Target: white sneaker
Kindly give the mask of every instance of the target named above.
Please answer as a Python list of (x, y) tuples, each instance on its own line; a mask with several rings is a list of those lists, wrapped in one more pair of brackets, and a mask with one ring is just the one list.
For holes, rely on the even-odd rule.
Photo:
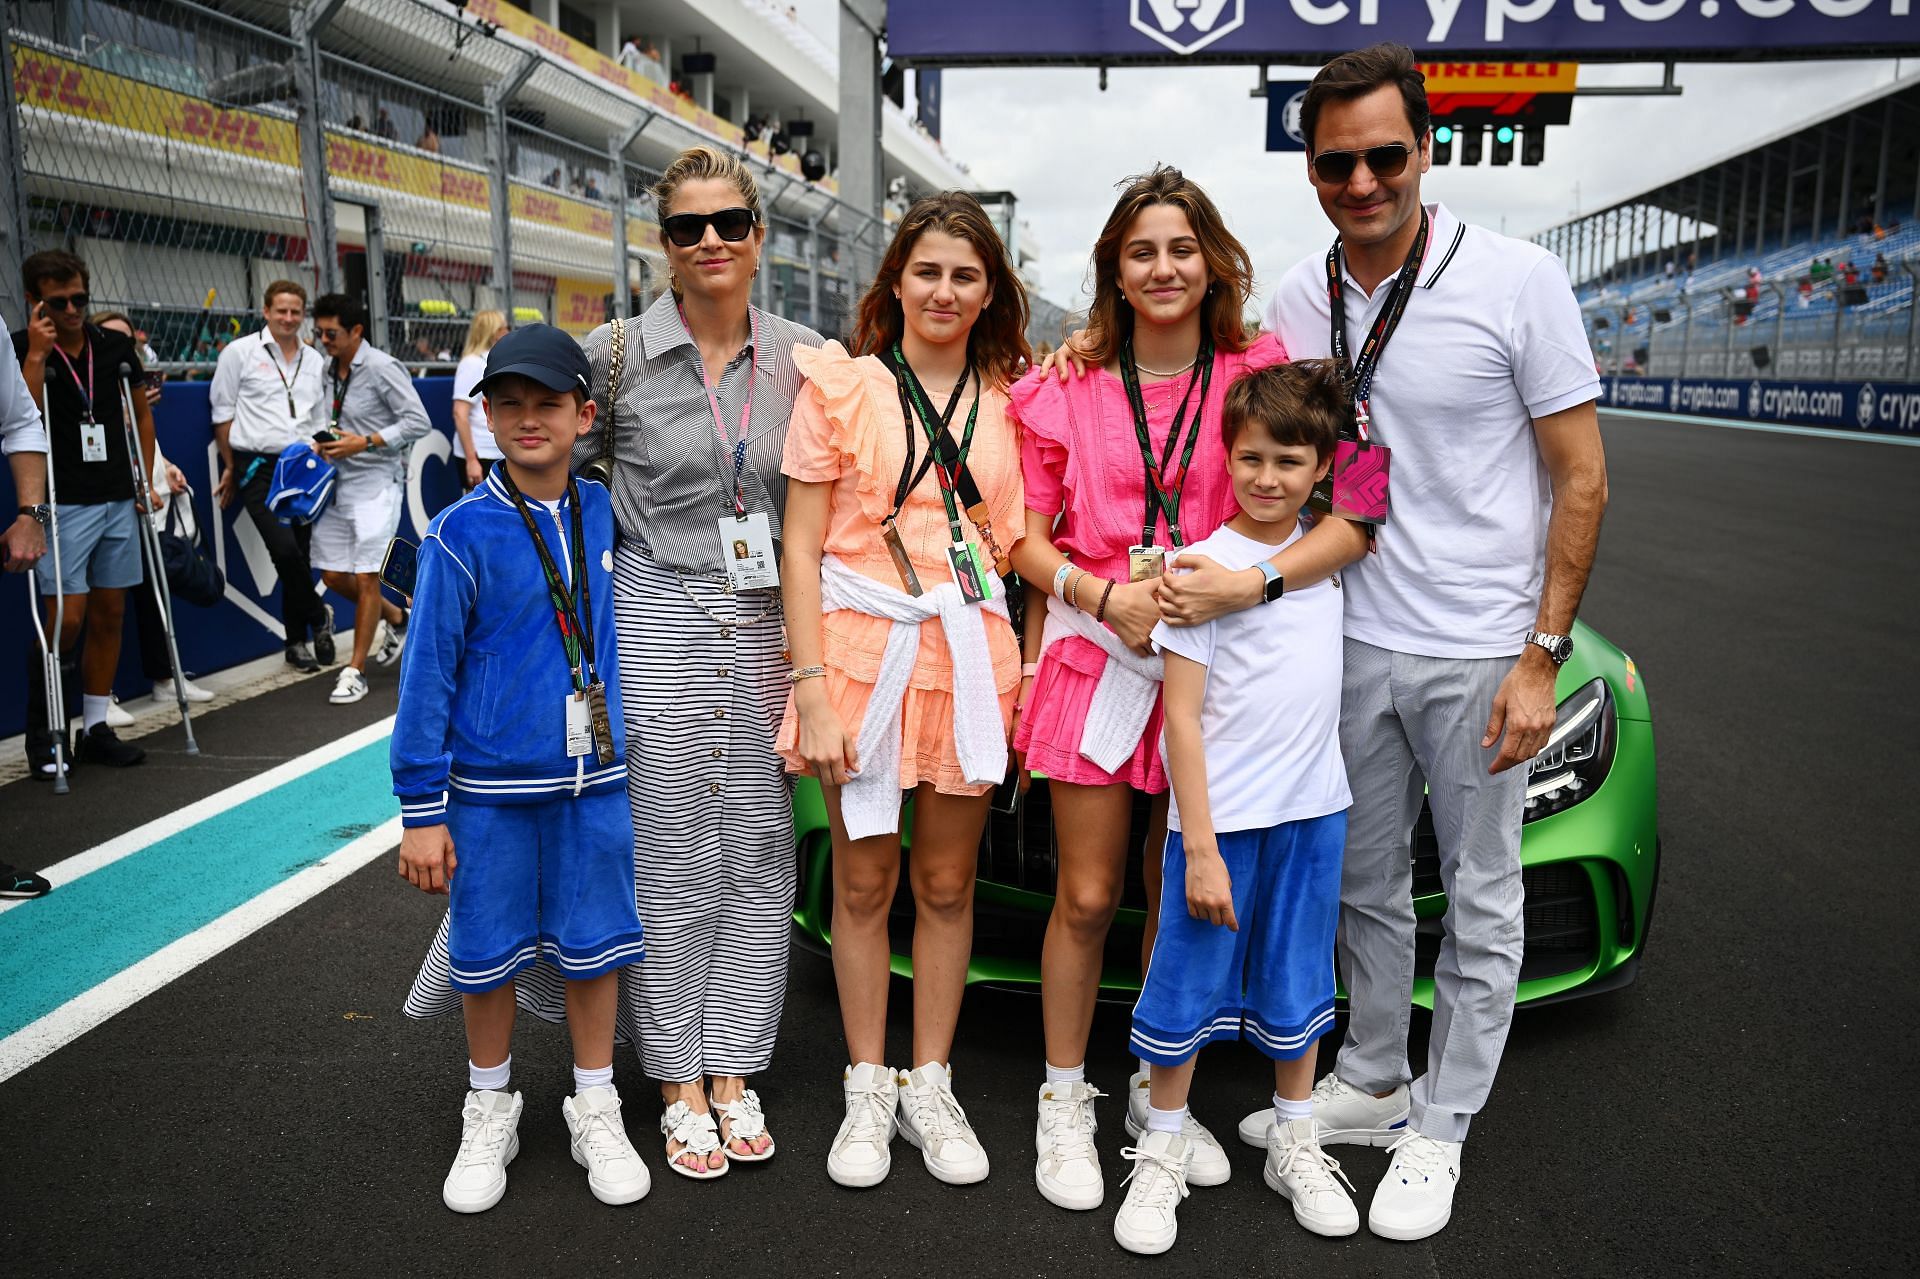
[(1137, 1147), (1123, 1148), (1122, 1157), (1133, 1162), (1133, 1169), (1123, 1183), (1128, 1191), (1114, 1222), (1114, 1238), (1124, 1249), (1139, 1254), (1159, 1254), (1170, 1248), (1177, 1237), (1176, 1214), (1180, 1201), (1189, 1195), (1188, 1182), (1189, 1142), (1180, 1134), (1149, 1131)]
[(506, 1167), (518, 1153), (517, 1125), (523, 1109), (521, 1094), (484, 1090), (467, 1092), (463, 1112), (463, 1129), (459, 1150), (443, 1185), (443, 1203), (454, 1212), (477, 1213), (495, 1206), (503, 1195), (507, 1184)]
[(616, 1091), (608, 1085), (588, 1089), (562, 1102), (562, 1111), (571, 1135), (572, 1159), (587, 1170), (589, 1185), (595, 1199), (613, 1205), (631, 1203), (644, 1197), (651, 1187), (650, 1173), (629, 1140), (621, 1116), (621, 1104)]
[(1042, 1084), (1039, 1094), (1036, 1134), (1036, 1185), (1044, 1198), (1059, 1207), (1079, 1211), (1098, 1208), (1104, 1201), (1104, 1183), (1094, 1139), (1097, 1128), (1093, 1102), (1104, 1094), (1088, 1083)]
[[(172, 705), (178, 701), (174, 681), (170, 678), (155, 683), (151, 696), (155, 704)], [(184, 688), (185, 700), (191, 703), (205, 703), (214, 699), (216, 693), (196, 685), (189, 679), (183, 679), (180, 684)]]
[(351, 666), (346, 666), (341, 669), (329, 698), (332, 704), (349, 704), (359, 701), (367, 695), (368, 689), (367, 683), (359, 670)]
[(1308, 1231), (1327, 1237), (1340, 1237), (1357, 1233), (1360, 1220), (1349, 1193), (1351, 1186), (1337, 1162), (1326, 1155), (1319, 1141), (1314, 1118), (1306, 1118), (1273, 1127), (1263, 1174), (1267, 1186), (1291, 1202), (1296, 1220)]
[(404, 647), (406, 636), (406, 625), (404, 621), (400, 627), (393, 627), (382, 618), (378, 623), (372, 647), (372, 659), (383, 667), (390, 667), (399, 660)]
[(915, 1070), (898, 1076), (899, 1098), (899, 1128), (910, 1144), (921, 1150), (925, 1165), (936, 1178), (949, 1184), (971, 1184), (985, 1179), (990, 1171), (988, 1157), (951, 1089), (951, 1075), (946, 1065), (930, 1062)]
[(866, 1063), (848, 1067), (843, 1077), (845, 1115), (832, 1144), (827, 1161), (830, 1178), (839, 1185), (854, 1188), (872, 1187), (885, 1179), (891, 1167), (889, 1146), (897, 1127), (898, 1090), (893, 1072), (887, 1067)]
[[(1193, 1116), (1189, 1106), (1182, 1128), (1182, 1135), (1190, 1146), (1187, 1182), (1190, 1186), (1209, 1187), (1226, 1183), (1231, 1177), (1231, 1164), (1222, 1147), (1212, 1133)], [(1150, 1072), (1136, 1072), (1131, 1076), (1128, 1097), (1128, 1110), (1125, 1126), (1130, 1137), (1140, 1140), (1146, 1132), (1147, 1111), (1150, 1095)]]
[(1445, 1227), (1450, 1220), (1452, 1200), (1459, 1178), (1463, 1142), (1441, 1142), (1410, 1130), (1390, 1147), (1395, 1157), (1375, 1192), (1367, 1221), (1371, 1232), (1386, 1239), (1413, 1241), (1427, 1238)]
[(119, 702), (117, 696), (110, 696), (109, 704), (103, 721), (111, 728), (118, 729), (128, 727), (135, 723), (135, 717), (123, 708)]
[[(1385, 1147), (1396, 1143), (1408, 1130), (1410, 1088), (1403, 1083), (1384, 1098), (1374, 1098), (1370, 1092), (1353, 1087), (1331, 1072), (1318, 1081), (1311, 1094), (1320, 1145), (1340, 1144)], [(1238, 1134), (1244, 1143), (1265, 1150), (1274, 1124), (1274, 1112), (1269, 1105), (1249, 1114), (1239, 1123)]]

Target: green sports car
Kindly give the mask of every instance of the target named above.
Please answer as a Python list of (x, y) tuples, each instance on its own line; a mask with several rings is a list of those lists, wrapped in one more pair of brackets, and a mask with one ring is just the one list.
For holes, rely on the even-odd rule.
[[(1538, 1003), (1616, 989), (1633, 981), (1651, 920), (1659, 862), (1653, 737), (1646, 689), (1631, 659), (1583, 623), (1575, 625), (1575, 655), (1558, 673), (1558, 720), (1550, 742), (1531, 764), (1522, 848), (1526, 935), (1518, 1001)], [(1037, 986), (1040, 950), (1054, 891), (1056, 856), (1045, 781), (1037, 778), (1014, 814), (992, 813), (979, 851), (975, 939), (968, 981)], [(832, 907), (831, 854), (826, 813), (816, 784), (803, 778), (795, 800), (799, 882), (795, 919), (804, 942), (827, 947)], [(1440, 946), (1445, 900), (1431, 815), (1423, 805), (1409, 848), (1419, 925), (1414, 1001), (1431, 1008), (1431, 971)], [(1108, 940), (1102, 988), (1113, 994), (1138, 991), (1140, 941), (1145, 895), (1141, 874), (1147, 803), (1138, 797), (1123, 902)], [(890, 921), (894, 972), (908, 975), (913, 905), (906, 876), (902, 874)]]

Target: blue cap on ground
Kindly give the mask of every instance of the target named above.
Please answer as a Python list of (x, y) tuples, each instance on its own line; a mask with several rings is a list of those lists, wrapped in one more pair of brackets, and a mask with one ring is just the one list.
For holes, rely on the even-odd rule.
[(547, 324), (533, 324), (513, 329), (491, 348), (483, 377), (476, 385), (476, 390), (484, 390), (499, 378), (510, 375), (523, 376), (554, 391), (576, 390), (591, 397), (590, 369), (586, 356), (577, 341), (563, 330)]

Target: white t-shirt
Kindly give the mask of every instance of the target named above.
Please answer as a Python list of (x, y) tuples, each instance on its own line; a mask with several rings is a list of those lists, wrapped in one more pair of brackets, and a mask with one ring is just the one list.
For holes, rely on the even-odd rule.
[[(1191, 628), (1157, 624), (1151, 638), (1161, 652), (1181, 655), (1208, 668), (1200, 723), (1214, 833), (1265, 828), (1345, 810), (1351, 802), (1338, 734), (1342, 671), (1342, 589), (1331, 580), (1287, 594), (1274, 604), (1255, 606)], [(1281, 550), (1224, 527), (1181, 553), (1207, 555), (1229, 570), (1250, 568)], [(1169, 798), (1169, 829), (1182, 830), (1176, 798)], [(1297, 526), (1288, 542), (1302, 535)]]
[[(1577, 304), (1561, 261), (1543, 248), (1465, 224), (1438, 204), (1428, 206), (1432, 222), (1422, 277), (1380, 361), (1370, 400), (1375, 439), (1392, 447), (1390, 519), (1378, 534), (1377, 549), (1346, 570), (1345, 635), (1393, 651), (1427, 656), (1478, 658), (1518, 655), (1537, 616), (1552, 495), (1532, 421), (1598, 398), (1599, 382)], [(1323, 251), (1299, 263), (1283, 278), (1268, 306), (1265, 320), (1295, 360), (1330, 355), (1330, 313)], [(1349, 275), (1345, 283), (1349, 350), (1356, 353), (1390, 292), (1391, 275), (1368, 298)]]
[[(485, 354), (462, 356), (455, 373), (453, 397), (456, 402), (466, 399), (471, 405), (468, 421), (475, 448), (475, 457), (482, 459), (500, 459), (503, 455), (491, 431), (483, 395), (476, 390), (476, 385), (484, 375), (486, 364)], [(454, 432), (453, 450), (456, 457), (466, 456), (457, 428)]]
[(220, 353), (209, 391), (211, 422), (231, 422), (229, 444), (232, 449), (274, 455), (308, 433), (308, 423), (324, 394), (323, 373), (326, 356), (303, 343), (288, 362), (266, 329), (233, 341)]

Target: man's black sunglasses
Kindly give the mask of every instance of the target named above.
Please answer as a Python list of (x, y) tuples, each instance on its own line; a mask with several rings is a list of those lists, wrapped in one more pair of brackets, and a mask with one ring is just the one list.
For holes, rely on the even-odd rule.
[(1411, 155), (1410, 149), (1404, 144), (1392, 143), (1356, 151), (1327, 151), (1316, 154), (1311, 161), (1314, 174), (1319, 181), (1330, 185), (1346, 183), (1352, 176), (1360, 159), (1364, 158), (1370, 172), (1377, 178), (1395, 178), (1404, 171)]
[(42, 299), (43, 303), (51, 310), (65, 310), (70, 309), (85, 312), (90, 304), (90, 297), (86, 292), (67, 296), (53, 296)]
[(662, 220), (662, 229), (671, 243), (683, 248), (696, 246), (703, 239), (708, 225), (712, 226), (722, 241), (737, 242), (747, 238), (758, 220), (758, 215), (750, 208), (735, 206), (707, 214), (685, 213), (671, 215)]

